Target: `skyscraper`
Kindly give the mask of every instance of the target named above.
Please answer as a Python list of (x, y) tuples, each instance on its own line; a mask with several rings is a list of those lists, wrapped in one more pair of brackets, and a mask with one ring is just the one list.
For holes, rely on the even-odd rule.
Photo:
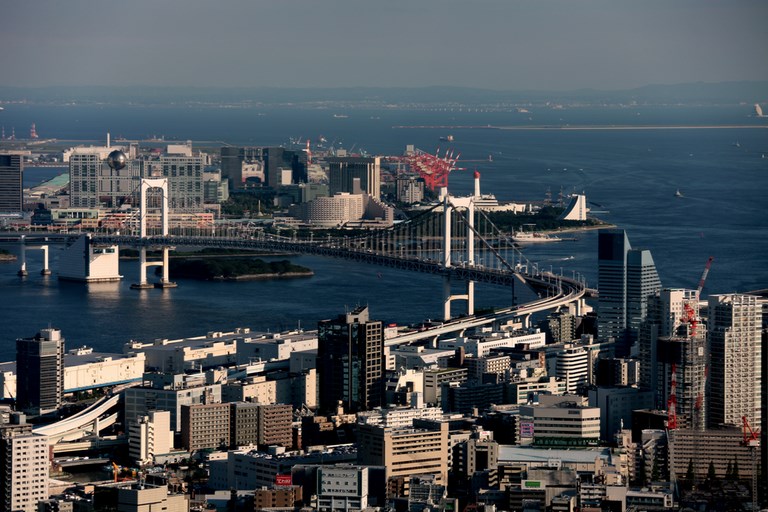
[(710, 426), (724, 424), (741, 425), (743, 415), (755, 427), (761, 423), (761, 410), (762, 388), (761, 384), (762, 320), (762, 305), (757, 296), (733, 294), (709, 295), (708, 310), (708, 338), (711, 356), (709, 422)]
[(0, 509), (5, 511), (36, 512), (38, 501), (45, 500), (49, 497), (48, 481), (49, 469), (49, 450), (47, 436), (32, 433), (32, 425), (26, 423), (23, 414), (14, 414), (11, 418), (11, 423), (0, 426)]
[(325, 320), (318, 323), (318, 375), (320, 402), (320, 410), (332, 412), (340, 401), (346, 410), (355, 412), (371, 409), (382, 405), (384, 374), (384, 346), (382, 321), (369, 321), (368, 307), (363, 306), (334, 320)]
[(243, 183), (242, 168), (245, 148), (228, 146), (220, 148), (221, 163), (222, 179), (228, 179), (230, 190), (239, 190), (243, 188)]
[(64, 371), (63, 362), (65, 342), (59, 329), (51, 328), (43, 329), (33, 337), (17, 339), (16, 345), (17, 351), (17, 409), (42, 414), (56, 410), (61, 406), (64, 383)]
[(630, 347), (637, 341), (639, 328), (646, 315), (649, 296), (656, 294), (661, 288), (661, 284), (650, 250), (630, 249), (627, 254), (627, 330)]
[(167, 146), (167, 151), (159, 156), (155, 156), (142, 160), (143, 168), (142, 177), (163, 177), (168, 178), (169, 191), (168, 192), (169, 206), (171, 213), (199, 213), (205, 211), (205, 206), (203, 185), (204, 157), (199, 155), (195, 156), (192, 150), (191, 141), (186, 144), (172, 144)]
[(355, 182), (359, 183), (360, 191), (368, 194), (377, 199), (380, 197), (381, 181), (380, 172), (380, 157), (335, 157), (328, 159), (329, 169), (329, 192), (331, 196), (341, 192), (356, 193)]
[(22, 184), (23, 168), (23, 156), (19, 154), (0, 154), (0, 212), (21, 212), (23, 208)]
[[(627, 322), (626, 313), (627, 287), (627, 256), (630, 246), (624, 230), (600, 230), (598, 236), (598, 287), (599, 291), (598, 310), (598, 337), (601, 341), (613, 338), (617, 340), (617, 344), (623, 341), (626, 331)], [(622, 357), (627, 355), (616, 350), (616, 355)]]
[(616, 341), (615, 352), (617, 357), (631, 356), (632, 346), (637, 339), (638, 331), (646, 313), (648, 297), (660, 290), (661, 284), (650, 251), (631, 248), (624, 230), (600, 230), (598, 238), (598, 287), (599, 291), (598, 310), (598, 337), (602, 342), (612, 338)]
[(307, 181), (307, 154), (303, 151), (298, 151), (288, 150), (278, 147), (270, 147), (263, 150), (267, 186), (276, 188), (283, 184), (281, 181), (281, 169), (290, 169), (293, 183), (301, 183)]

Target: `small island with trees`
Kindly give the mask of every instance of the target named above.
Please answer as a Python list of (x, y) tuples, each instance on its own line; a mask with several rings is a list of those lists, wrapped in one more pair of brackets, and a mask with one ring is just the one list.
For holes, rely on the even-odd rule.
[(0, 249), (0, 263), (8, 262), (12, 262), (17, 260), (17, 256), (9, 252), (8, 250), (4, 249)]
[(260, 259), (242, 257), (244, 258), (210, 259), (183, 259), (169, 260), (169, 272), (176, 277), (214, 281), (236, 281), (278, 279), (309, 277), (314, 275), (313, 271), (305, 267), (294, 264), (287, 260), (272, 261), (268, 262)]

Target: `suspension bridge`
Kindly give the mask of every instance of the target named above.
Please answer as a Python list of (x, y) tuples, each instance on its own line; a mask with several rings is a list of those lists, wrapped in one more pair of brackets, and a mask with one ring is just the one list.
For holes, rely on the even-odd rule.
[[(585, 296), (590, 292), (583, 277), (574, 272), (572, 277), (545, 271), (523, 254), (508, 234), (499, 229), (484, 211), (475, 208), (473, 197), (453, 197), (444, 188), (440, 201), (410, 218), (387, 229), (371, 230), (363, 234), (298, 237), (295, 231), (289, 236), (269, 232), (262, 226), (238, 223), (220, 224), (205, 228), (169, 229), (167, 217), (167, 201), (161, 205), (161, 223), (150, 227), (141, 208), (139, 226), (126, 227), (117, 232), (100, 232), (86, 234), (90, 247), (130, 247), (139, 249), (141, 262), (138, 289), (154, 286), (147, 281), (147, 269), (151, 266), (162, 266), (161, 286), (172, 285), (168, 273), (168, 251), (177, 246), (241, 249), (317, 255), (442, 276), (443, 319), (451, 320), (451, 304), (457, 300), (466, 304), (465, 317), (474, 316), (474, 283), (486, 283), (508, 287), (512, 299), (516, 283), (524, 285), (533, 291), (538, 299), (493, 313), (496, 320), (501, 314), (526, 317), (536, 312), (575, 305), (577, 313), (583, 310)], [(56, 239), (56, 235), (27, 233), (22, 243), (29, 248), (42, 248)], [(162, 250), (162, 261), (148, 261), (146, 252), (154, 249)], [(142, 188), (144, 194), (154, 187), (161, 188), (163, 180), (147, 181)], [(482, 317), (476, 317), (472, 326), (490, 322)], [(70, 240), (78, 234), (59, 235)]]

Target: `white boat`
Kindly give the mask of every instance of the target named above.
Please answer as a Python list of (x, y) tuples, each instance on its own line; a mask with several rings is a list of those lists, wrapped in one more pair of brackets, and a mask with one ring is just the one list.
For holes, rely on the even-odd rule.
[(674, 197), (683, 197), (683, 194), (679, 191), (681, 190), (677, 189), (674, 194)]
[(528, 232), (520, 231), (515, 233), (512, 237), (513, 242), (521, 244), (559, 242), (563, 240), (558, 237), (538, 232)]

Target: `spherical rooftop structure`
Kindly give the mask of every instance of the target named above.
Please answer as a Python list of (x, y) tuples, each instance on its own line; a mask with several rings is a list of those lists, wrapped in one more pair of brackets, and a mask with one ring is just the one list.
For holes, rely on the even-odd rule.
[(115, 170), (119, 170), (125, 167), (127, 161), (127, 157), (122, 151), (118, 150), (113, 150), (107, 157), (107, 162), (111, 169)]

